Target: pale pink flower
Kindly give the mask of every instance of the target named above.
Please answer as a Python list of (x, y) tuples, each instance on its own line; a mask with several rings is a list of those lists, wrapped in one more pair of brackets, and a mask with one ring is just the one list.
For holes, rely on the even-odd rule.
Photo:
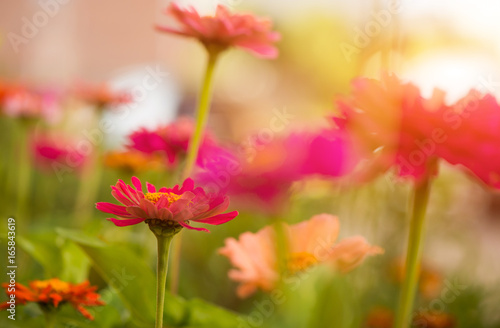
[(230, 13), (228, 9), (222, 5), (218, 5), (214, 16), (200, 16), (198, 12), (192, 7), (186, 8), (181, 8), (175, 3), (171, 3), (166, 12), (167, 15), (173, 17), (178, 23), (178, 27), (156, 26), (156, 30), (165, 32), (198, 39), (208, 49), (213, 49), (217, 51), (222, 51), (232, 46), (241, 48), (249, 51), (258, 56), (266, 58), (274, 58), (278, 56), (278, 50), (273, 44), (280, 39), (280, 34), (272, 30), (272, 24), (270, 20), (258, 18), (250, 14), (240, 14)]
[(352, 237), (341, 241), (335, 244), (339, 231), (339, 223), (337, 217), (327, 214), (320, 214), (300, 223), (292, 225), (283, 224), (287, 244), (286, 265), (286, 272), (280, 272), (277, 257), (277, 245), (275, 232), (271, 226), (267, 226), (256, 233), (246, 232), (239, 236), (239, 240), (232, 238), (226, 239), (224, 247), (220, 249), (219, 253), (229, 258), (235, 268), (229, 271), (229, 278), (240, 283), (237, 290), (238, 296), (242, 298), (250, 296), (258, 289), (269, 292), (276, 287), (282, 275), (292, 275), (305, 270), (321, 263), (328, 263), (335, 266), (342, 272), (348, 272), (360, 264), (366, 256), (382, 253), (382, 248), (368, 245), (363, 237)]

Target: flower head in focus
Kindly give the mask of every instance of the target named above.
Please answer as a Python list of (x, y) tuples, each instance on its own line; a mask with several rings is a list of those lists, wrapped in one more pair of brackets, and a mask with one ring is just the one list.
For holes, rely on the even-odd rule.
[[(250, 296), (258, 289), (269, 291), (275, 288), (282, 275), (292, 275), (321, 263), (333, 265), (337, 268), (345, 268), (344, 272), (351, 270), (362, 262), (365, 256), (379, 254), (383, 252), (381, 248), (375, 246), (359, 247), (349, 239), (343, 240), (335, 244), (338, 236), (339, 228), (338, 218), (328, 214), (320, 214), (313, 217), (309, 220), (293, 225), (283, 224), (288, 246), (288, 252), (285, 265), (286, 272), (280, 272), (280, 265), (277, 256), (277, 243), (275, 232), (270, 225), (255, 233), (246, 232), (240, 235), (239, 239), (229, 238), (225, 239), (225, 246), (218, 251), (229, 259), (235, 268), (229, 271), (229, 278), (240, 283), (237, 291), (238, 296), (242, 298)], [(349, 261), (347, 267), (338, 259), (354, 258), (353, 253), (355, 253), (356, 260)]]
[(155, 186), (146, 182), (147, 192), (143, 192), (142, 185), (138, 178), (132, 177), (133, 186), (127, 185), (120, 179), (115, 186), (111, 186), (112, 194), (121, 205), (117, 205), (110, 203), (100, 202), (96, 204), (97, 210), (115, 215), (120, 219), (108, 218), (117, 226), (127, 226), (137, 224), (145, 221), (150, 227), (158, 226), (177, 231), (183, 227), (194, 230), (210, 232), (208, 229), (190, 226), (190, 222), (196, 222), (214, 225), (219, 225), (234, 219), (238, 214), (237, 210), (224, 214), (229, 205), (229, 198), (223, 194), (206, 193), (200, 186), (195, 188), (193, 180), (189, 178), (185, 180), (182, 186), (177, 185), (172, 188), (163, 187), (157, 190)]
[(236, 14), (230, 13), (228, 9), (222, 5), (218, 5), (214, 16), (200, 16), (194, 8), (181, 8), (175, 3), (171, 3), (167, 9), (167, 15), (174, 18), (178, 22), (178, 27), (156, 26), (156, 30), (183, 36), (196, 38), (210, 51), (220, 52), (230, 47), (238, 47), (249, 51), (258, 56), (266, 58), (275, 58), (278, 54), (278, 49), (273, 44), (280, 39), (280, 34), (272, 30), (272, 22), (266, 19), (260, 19), (250, 14)]
[[(50, 310), (58, 307), (62, 304), (69, 303), (89, 320), (93, 320), (92, 316), (85, 307), (90, 306), (101, 306), (105, 304), (100, 298), (99, 294), (95, 292), (97, 286), (91, 287), (88, 281), (78, 284), (74, 284), (62, 281), (56, 278), (46, 280), (36, 280), (29, 283), (29, 288), (16, 282), (15, 291), (9, 292), (9, 284), (2, 285), (6, 290), (6, 292), (10, 299), (14, 299), (16, 304), (25, 304), (28, 302), (33, 302), (37, 303), (45, 310)], [(12, 305), (6, 302), (0, 304), (0, 309), (8, 309)]]

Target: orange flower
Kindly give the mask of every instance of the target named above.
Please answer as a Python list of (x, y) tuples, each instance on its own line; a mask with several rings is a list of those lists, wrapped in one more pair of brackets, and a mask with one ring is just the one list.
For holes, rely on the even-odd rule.
[[(14, 289), (11, 285), (6, 283), (2, 284), (9, 298), (15, 300), (15, 304), (25, 304), (28, 302), (35, 302), (41, 305), (45, 309), (57, 308), (60, 304), (69, 303), (89, 320), (93, 320), (93, 316), (85, 309), (85, 306), (103, 306), (105, 303), (99, 299), (100, 295), (95, 292), (97, 286), (91, 287), (88, 281), (78, 284), (73, 284), (59, 280), (57, 277), (49, 280), (36, 280), (29, 283), (30, 288), (16, 282)], [(11, 303), (5, 302), (0, 305), (0, 310), (8, 309)]]
[(105, 154), (104, 159), (104, 164), (108, 167), (125, 171), (131, 173), (135, 173), (148, 170), (160, 170), (165, 166), (160, 156), (151, 154), (151, 155), (146, 154), (141, 152), (132, 150), (126, 151), (112, 151)]
[(310, 268), (321, 263), (330, 264), (342, 272), (347, 272), (360, 264), (366, 256), (383, 253), (381, 248), (374, 246), (369, 246), (362, 237), (355, 237), (346, 239), (335, 244), (339, 229), (339, 223), (337, 218), (328, 214), (320, 214), (313, 217), (309, 220), (290, 226), (284, 223), (283, 226), (288, 245), (286, 261), (286, 272), (280, 272), (277, 256), (276, 237), (272, 227), (268, 226), (255, 233), (246, 232), (239, 236), (239, 240), (229, 238), (225, 240), (225, 247), (220, 249), (219, 253), (229, 258), (231, 262), (236, 268), (229, 271), (229, 278), (240, 283), (236, 293), (242, 298), (248, 297), (258, 289), (269, 291), (275, 288), (282, 274), (292, 275)]
[(156, 30), (183, 36), (197, 38), (206, 48), (217, 52), (222, 51), (232, 46), (242, 48), (249, 51), (258, 56), (266, 58), (276, 58), (279, 52), (273, 44), (280, 39), (280, 34), (276, 32), (272, 31), (272, 22), (266, 19), (260, 19), (250, 14), (231, 14), (225, 6), (218, 5), (215, 16), (200, 16), (194, 8), (180, 8), (176, 3), (171, 3), (167, 10), (167, 15), (171, 16), (179, 23), (179, 27), (175, 28), (162, 26), (156, 26)]
[(103, 83), (98, 85), (82, 84), (82, 83), (76, 86), (76, 95), (82, 100), (94, 105), (99, 109), (103, 109), (108, 106), (125, 104), (129, 103), (133, 100), (131, 96), (128, 92), (118, 91), (112, 91), (108, 84)]

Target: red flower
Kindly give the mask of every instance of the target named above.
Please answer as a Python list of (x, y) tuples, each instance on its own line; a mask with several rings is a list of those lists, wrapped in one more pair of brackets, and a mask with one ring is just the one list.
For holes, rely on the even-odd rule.
[(231, 14), (225, 6), (218, 5), (215, 16), (200, 16), (194, 8), (180, 8), (176, 3), (171, 3), (166, 12), (170, 16), (174, 18), (179, 24), (178, 28), (167, 27), (163, 26), (156, 26), (157, 30), (178, 35), (197, 38), (207, 49), (211, 49), (215, 48), (220, 51), (232, 46), (242, 48), (249, 51), (258, 56), (269, 58), (276, 58), (279, 52), (273, 44), (280, 39), (279, 33), (272, 31), (272, 22), (266, 19), (260, 19), (250, 14)]
[(373, 160), (367, 172), (363, 172), (365, 180), (375, 174), (387, 171), (392, 167), (396, 167), (400, 176), (408, 176), (418, 180), (424, 176), (435, 172), (429, 171), (429, 166), (433, 158), (437, 157), (436, 147), (428, 144), (436, 134), (436, 129), (443, 129), (447, 126), (442, 119), (443, 113), (449, 108), (443, 104), (443, 93), (437, 90), (431, 99), (426, 99), (421, 96), (418, 87), (408, 83), (403, 83), (394, 76), (387, 76), (380, 81), (364, 78), (357, 78), (353, 83), (353, 91), (350, 97), (338, 99), (338, 104), (342, 113), (342, 117), (333, 117), (334, 122), (342, 129), (346, 130), (362, 155)]
[[(36, 302), (45, 307), (53, 307), (57, 308), (60, 304), (69, 303), (87, 318), (93, 321), (93, 317), (85, 308), (85, 306), (100, 306), (106, 304), (98, 298), (100, 298), (99, 294), (95, 292), (97, 286), (91, 287), (88, 281), (78, 284), (73, 284), (55, 278), (47, 280), (36, 280), (29, 283), (30, 288), (16, 282), (14, 291), (8, 291), (13, 288), (6, 283), (1, 285), (5, 288), (9, 299), (14, 299), (16, 304), (25, 304), (28, 302)], [(8, 309), (12, 304), (5, 302), (0, 305), (0, 310)]]
[(481, 95), (477, 90), (472, 90), (468, 95), (458, 101), (453, 107), (443, 114), (443, 119), (447, 124), (443, 134), (446, 138), (445, 142), (437, 147), (437, 151), (442, 158), (452, 164), (463, 166), (474, 175), (486, 184), (495, 188), (500, 188), (500, 110), (500, 106), (495, 98), (491, 94)]
[(199, 222), (214, 225), (223, 224), (233, 219), (238, 215), (237, 211), (223, 213), (229, 207), (229, 198), (221, 193), (207, 193), (200, 187), (195, 188), (193, 180), (189, 178), (184, 181), (182, 187), (176, 186), (172, 188), (160, 188), (157, 192), (156, 187), (146, 182), (147, 192), (143, 192), (140, 180), (132, 176), (132, 182), (135, 189), (120, 180), (115, 186), (111, 186), (113, 197), (125, 206), (102, 202), (95, 204), (98, 210), (115, 215), (121, 219), (109, 218), (116, 226), (127, 226), (137, 224), (146, 220), (150, 219), (176, 223), (185, 228), (201, 231), (210, 231), (204, 228), (197, 228), (190, 225), (188, 221)]

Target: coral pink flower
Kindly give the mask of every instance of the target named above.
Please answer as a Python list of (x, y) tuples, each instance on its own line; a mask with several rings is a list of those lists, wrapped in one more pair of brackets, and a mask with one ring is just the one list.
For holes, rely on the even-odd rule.
[(135, 188), (127, 185), (121, 180), (112, 188), (112, 196), (124, 206), (101, 202), (96, 204), (97, 210), (115, 215), (121, 219), (109, 218), (116, 226), (127, 226), (137, 224), (147, 220), (159, 220), (165, 223), (177, 224), (183, 227), (190, 229), (209, 232), (206, 228), (197, 228), (190, 225), (190, 221), (204, 223), (212, 225), (220, 225), (233, 219), (238, 215), (237, 211), (223, 213), (229, 207), (229, 198), (222, 194), (207, 193), (200, 187), (195, 188), (193, 180), (189, 178), (184, 181), (182, 187), (176, 186), (172, 188), (161, 187), (158, 191), (155, 186), (147, 183), (147, 192), (143, 192), (140, 180), (132, 176), (132, 182)]
[(167, 8), (167, 14), (175, 19), (178, 23), (178, 27), (155, 26), (157, 30), (165, 32), (198, 39), (204, 46), (211, 50), (220, 51), (232, 46), (242, 48), (249, 51), (258, 56), (268, 58), (276, 58), (279, 52), (273, 44), (280, 39), (279, 33), (272, 31), (272, 22), (266, 19), (261, 19), (249, 14), (231, 14), (225, 6), (218, 5), (215, 16), (200, 16), (194, 8), (180, 8), (177, 4), (173, 3)]
[(3, 114), (10, 117), (29, 119), (38, 119), (42, 118), (48, 121), (53, 122), (59, 118), (60, 106), (59, 101), (60, 101), (58, 93), (50, 90), (32, 90), (24, 86), (18, 85), (8, 85), (3, 87), (4, 89), (0, 91), (0, 108)]
[(93, 85), (80, 83), (76, 86), (76, 90), (75, 92), (77, 97), (89, 103), (95, 105), (99, 109), (103, 109), (109, 106), (113, 106), (125, 104), (129, 103), (133, 100), (131, 95), (127, 92), (121, 91), (113, 91), (106, 83), (102, 83), (98, 85)]
[[(128, 148), (136, 150), (148, 154), (164, 154), (168, 161), (167, 166), (174, 167), (187, 156), (190, 141), (194, 131), (194, 122), (188, 118), (181, 118), (176, 121), (165, 126), (162, 126), (154, 130), (148, 130), (143, 128), (133, 133), (129, 136), (129, 143)], [(197, 164), (203, 166), (207, 159), (221, 148), (217, 145), (215, 139), (210, 133), (206, 133), (203, 138), (203, 141), (200, 147), (197, 159)]]
[(258, 289), (269, 291), (276, 287), (282, 275), (292, 275), (321, 263), (333, 264), (343, 272), (347, 272), (360, 264), (366, 256), (383, 253), (381, 248), (375, 246), (361, 245), (362, 237), (354, 237), (343, 240), (335, 244), (339, 230), (339, 223), (337, 218), (328, 214), (320, 214), (313, 217), (309, 220), (293, 225), (284, 224), (284, 229), (288, 244), (287, 265), (286, 272), (280, 272), (277, 257), (277, 244), (274, 229), (269, 225), (256, 233), (244, 232), (237, 240), (233, 238), (226, 239), (224, 247), (220, 249), (219, 253), (229, 258), (235, 269), (230, 270), (228, 275), (231, 279), (240, 283), (236, 293), (242, 298), (250, 296)]
[[(105, 304), (100, 298), (99, 294), (95, 293), (97, 286), (91, 287), (88, 281), (78, 284), (73, 284), (55, 278), (47, 280), (37, 280), (30, 282), (29, 287), (23, 285), (18, 283), (15, 284), (15, 291), (11, 292), (10, 285), (6, 283), (2, 285), (6, 290), (7, 295), (15, 295), (15, 304), (25, 304), (28, 302), (34, 302), (43, 305), (56, 308), (65, 303), (69, 303), (89, 320), (93, 320), (93, 316), (85, 308), (85, 306), (101, 306)], [(6, 302), (0, 304), (0, 309), (8, 309), (11, 305)]]
[(350, 135), (359, 152), (366, 157), (373, 160), (365, 178), (369, 178), (375, 174), (386, 171), (392, 167), (396, 167), (400, 176), (411, 177), (417, 180), (434, 173), (429, 168), (436, 157), (435, 146), (429, 144), (433, 138), (441, 139), (446, 125), (442, 118), (448, 108), (443, 101), (444, 94), (440, 90), (435, 90), (433, 97), (428, 99), (422, 97), (417, 87), (408, 83), (403, 83), (394, 76), (386, 76), (380, 81), (364, 78), (358, 78), (353, 83), (353, 91), (350, 97), (342, 98), (337, 101), (343, 116), (333, 118), (336, 124)]

